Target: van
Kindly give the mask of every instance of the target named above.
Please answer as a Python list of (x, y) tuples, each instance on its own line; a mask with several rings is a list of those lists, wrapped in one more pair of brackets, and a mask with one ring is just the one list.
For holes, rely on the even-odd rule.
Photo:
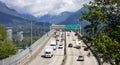
[(46, 46), (44, 53), (44, 57), (48, 57), (46, 58), (50, 57), (50, 59), (53, 55), (53, 47), (49, 46), (47, 48)]
[(50, 45), (51, 46), (52, 46), (54, 50), (56, 50), (56, 46), (57, 44), (55, 39), (53, 40), (51, 40)]

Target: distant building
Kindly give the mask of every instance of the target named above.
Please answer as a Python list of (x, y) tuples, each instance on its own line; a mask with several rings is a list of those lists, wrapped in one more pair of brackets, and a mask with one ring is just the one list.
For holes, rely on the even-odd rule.
[(23, 31), (19, 31), (21, 32), (17, 32), (17, 39), (18, 41), (22, 41), (23, 39)]
[(7, 31), (8, 39), (12, 41), (13, 34), (11, 33), (13, 32), (12, 29), (7, 29)]

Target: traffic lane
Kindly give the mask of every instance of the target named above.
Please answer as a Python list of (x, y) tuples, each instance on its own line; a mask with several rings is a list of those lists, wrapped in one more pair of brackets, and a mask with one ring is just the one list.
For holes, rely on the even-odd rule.
[[(92, 56), (88, 57), (87, 54), (91, 51), (84, 51), (84, 47), (81, 46), (81, 49), (76, 49), (72, 47), (72, 48), (67, 47), (67, 51), (68, 55), (67, 57), (66, 64), (64, 65), (98, 65), (97, 62), (97, 61), (94, 56)], [(84, 57), (84, 61), (77, 61), (78, 57), (81, 53)], [(73, 41), (68, 41), (69, 40), (71, 40), (71, 38), (67, 38), (67, 43), (68, 44), (71, 42)], [(73, 47), (75, 44), (76, 43), (73, 43)], [(74, 37), (76, 40), (77, 38), (76, 36), (76, 38)], [(83, 42), (82, 46), (84, 44)], [(66, 36), (69, 37), (71, 36)], [(74, 34), (74, 33), (73, 32), (73, 34)]]
[[(75, 33), (71, 32), (73, 33), (69, 33), (72, 35), (66, 37), (66, 42), (67, 46), (66, 49), (67, 47), (66, 53), (67, 51), (67, 59), (65, 65), (79, 65), (83, 62), (77, 62), (77, 58), (79, 55), (80, 50), (79, 52), (79, 50), (75, 48), (76, 44), (75, 40), (74, 42), (73, 39), (73, 34)], [(68, 47), (69, 43), (73, 44), (73, 47)], [(74, 38), (75, 38), (75, 37), (74, 36)]]
[[(59, 48), (59, 42), (57, 45), (57, 48), (54, 53), (54, 57), (56, 57), (51, 61), (52, 62), (47, 65), (61, 65), (63, 61), (64, 57), (64, 46), (63, 44), (63, 48)], [(57, 41), (60, 42), (62, 40)]]
[[(84, 65), (98, 65), (97, 59), (94, 57), (90, 50), (86, 51), (84, 51), (84, 48), (88, 46), (85, 45), (85, 43), (80, 44), (82, 45), (81, 48), (81, 52), (83, 53), (85, 61), (84, 59)], [(90, 53), (90, 56), (88, 56), (88, 53)]]
[(63, 48), (59, 48), (59, 44), (61, 40), (61, 35), (59, 35), (59, 41), (57, 42), (59, 42), (56, 47), (57, 47), (57, 48), (54, 53), (54, 59), (51, 60), (51, 63), (47, 64), (50, 65), (61, 65), (64, 58), (64, 46), (63, 44)]
[[(42, 57), (44, 55), (44, 51), (47, 46), (49, 46), (50, 40), (52, 40), (52, 38), (50, 40), (48, 40), (48, 42), (47, 42), (46, 46), (42, 50), (39, 54), (32, 62), (29, 63), (29, 65), (38, 65), (41, 64), (41, 65), (43, 64), (45, 65), (50, 62), (48, 61), (49, 59), (44, 59)], [(48, 62), (46, 62), (47, 60)], [(45, 63), (45, 64), (44, 63)]]
[(52, 60), (50, 64), (47, 65), (61, 65), (64, 58), (64, 48), (61, 49), (57, 49), (54, 55), (55, 58)]
[(94, 56), (89, 57), (85, 55), (84, 58), (83, 65), (98, 65), (97, 61)]
[[(30, 63), (29, 65), (55, 65), (53, 64), (57, 65), (55, 64), (59, 65), (61, 63), (63, 59), (63, 53), (64, 55), (63, 49), (58, 49), (53, 52), (55, 53), (52, 58), (48, 58), (40, 57), (44, 54), (45, 46), (44, 48), (40, 54), (39, 53), (39, 57), (38, 55), (35, 60)], [(50, 41), (49, 41), (46, 46), (49, 46)], [(60, 58), (60, 60), (57, 59)], [(52, 38), (51, 37), (51, 39), (52, 39)], [(62, 53), (61, 54), (61, 52), (62, 52)], [(59, 63), (59, 64), (58, 64), (58, 63)]]

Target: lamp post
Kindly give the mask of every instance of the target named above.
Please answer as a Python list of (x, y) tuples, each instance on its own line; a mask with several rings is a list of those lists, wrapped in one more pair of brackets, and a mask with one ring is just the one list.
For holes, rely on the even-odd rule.
[(32, 43), (32, 20), (31, 22), (31, 38), (30, 49), (30, 53), (32, 51), (31, 47)]
[(50, 14), (50, 29), (51, 31), (51, 26), (52, 16)]

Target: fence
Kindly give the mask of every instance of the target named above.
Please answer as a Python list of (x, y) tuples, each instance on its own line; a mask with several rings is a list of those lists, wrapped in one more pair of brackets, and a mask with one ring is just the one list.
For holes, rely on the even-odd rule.
[(0, 61), (0, 65), (15, 65), (19, 63), (28, 56), (29, 56), (31, 50), (34, 51), (35, 49), (40, 43), (41, 42), (49, 35), (55, 31), (53, 30), (50, 31), (44, 35), (34, 43), (32, 44), (30, 48), (27, 48), (23, 51), (19, 53), (8, 58), (4, 59)]

